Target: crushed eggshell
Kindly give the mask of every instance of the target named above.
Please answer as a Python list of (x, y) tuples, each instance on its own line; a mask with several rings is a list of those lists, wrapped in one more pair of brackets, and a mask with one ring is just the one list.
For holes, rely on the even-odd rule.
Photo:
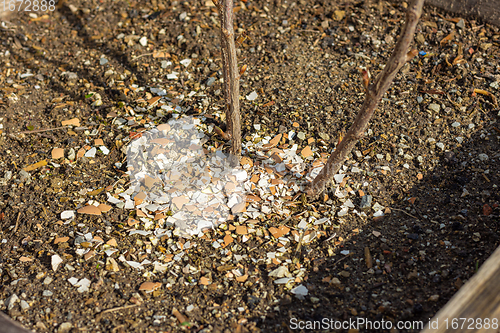
[(63, 158), (64, 156), (64, 149), (62, 148), (54, 148), (51, 153), (52, 159), (56, 159)]
[(59, 238), (55, 238), (54, 241), (54, 245), (58, 244), (59, 243), (63, 243), (68, 241), (69, 239), (69, 237), (57, 237)]
[(99, 204), (99, 206), (97, 208), (102, 212), (106, 212), (110, 211), (112, 207), (106, 204)]
[(71, 119), (62, 121), (62, 126), (80, 126), (80, 120), (78, 118), (75, 118)]
[(63, 261), (63, 260), (59, 255), (55, 254), (51, 256), (51, 264), (52, 268), (54, 271), (55, 272), (59, 266)]
[(74, 217), (75, 215), (73, 210), (66, 210), (68, 211), (63, 211), (61, 214), (61, 219), (69, 219)]
[(306, 146), (303, 150), (302, 148), (301, 155), (306, 158), (313, 155), (313, 153), (310, 147), (311, 146)]
[(98, 216), (101, 215), (101, 210), (97, 207), (93, 205), (88, 205), (86, 206), (82, 207), (76, 211), (81, 214), (98, 215)]
[(139, 288), (140, 291), (144, 291), (148, 293), (148, 292), (152, 292), (156, 290), (161, 287), (162, 283), (158, 282), (152, 282), (148, 281), (141, 284), (141, 285)]

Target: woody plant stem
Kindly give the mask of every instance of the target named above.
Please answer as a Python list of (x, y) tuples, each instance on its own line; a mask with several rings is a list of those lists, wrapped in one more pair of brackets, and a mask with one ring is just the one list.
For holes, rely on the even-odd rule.
[(414, 33), (422, 11), (424, 0), (412, 0), (407, 9), (405, 26), (403, 28), (399, 39), (392, 54), (383, 70), (371, 84), (366, 80), (366, 96), (363, 104), (354, 122), (344, 137), (330, 156), (325, 166), (309, 186), (306, 190), (306, 194), (314, 200), (322, 193), (338, 171), (355, 145), (364, 135), (370, 120), (380, 101), (383, 96), (388, 89), (397, 73), (403, 65), (417, 54), (417, 50), (408, 51), (410, 45), (413, 39)]
[(226, 138), (232, 140), (231, 153), (239, 158), (241, 154), (241, 133), (239, 95), (239, 74), (237, 66), (236, 50), (234, 34), (234, 23), (233, 0), (212, 0), (218, 9), (221, 19), (221, 42), (223, 71), (226, 121), (227, 125)]

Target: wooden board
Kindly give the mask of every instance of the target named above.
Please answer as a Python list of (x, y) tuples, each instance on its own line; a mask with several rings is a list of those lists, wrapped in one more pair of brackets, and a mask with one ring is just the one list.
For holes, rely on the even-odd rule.
[(500, 26), (500, 0), (425, 0), (425, 3), (445, 10), (466, 17), (472, 17), (479, 18), (491, 24)]
[[(421, 333), (458, 332), (500, 332), (500, 247), (498, 247), (494, 253), (485, 261), (479, 270), (453, 297), (434, 317), (430, 323), (437, 323), (434, 330), (427, 325)], [(489, 318), (490, 326), (489, 330), (485, 328), (485, 322)], [(496, 329), (490, 325), (496, 319)], [(470, 330), (469, 323), (470, 325), (473, 319), (475, 323)], [(463, 320), (459, 318), (465, 318), (466, 320), (462, 328)], [(482, 324), (478, 324), (480, 319)]]
[(0, 333), (32, 333), (31, 331), (25, 328), (19, 323), (15, 321), (14, 321), (6, 315), (4, 313), (0, 312)]

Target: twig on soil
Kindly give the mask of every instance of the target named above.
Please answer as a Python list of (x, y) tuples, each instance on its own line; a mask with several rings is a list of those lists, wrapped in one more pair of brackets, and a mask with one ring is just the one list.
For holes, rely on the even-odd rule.
[(15, 226), (13, 230), (13, 233), (16, 233), (17, 229), (18, 229), (19, 223), (21, 212), (19, 212), (17, 217)]
[[(291, 215), (286, 218), (283, 222), (282, 224), (284, 225), (293, 218), (297, 218), (301, 216), (307, 212), (308, 211), (304, 211), (295, 215)], [(292, 227), (290, 227), (293, 229), (296, 229)]]
[(43, 133), (36, 133), (38, 136), (47, 138), (51, 139), (54, 143), (57, 141), (55, 137), (51, 135)]
[(387, 284), (385, 283), (387, 282), (381, 282), (379, 283), (378, 283), (369, 288), (369, 290), (373, 290), (381, 287)]
[(352, 256), (353, 255), (349, 254), (345, 256), (344, 257), (338, 260), (334, 263), (334, 267), (336, 265), (347, 258)]
[(130, 60), (133, 61), (134, 61), (142, 57), (152, 55), (155, 53), (146, 53), (135, 57)]
[(311, 30), (306, 29), (302, 29), (300, 30), (295, 30), (293, 31), (300, 32), (308, 32), (321, 33), (321, 31)]
[(413, 40), (413, 36), (422, 11), (424, 0), (412, 0), (408, 7), (405, 26), (403, 28), (399, 39), (392, 54), (383, 70), (372, 83), (366, 82), (366, 95), (365, 100), (354, 122), (342, 140), (336, 147), (335, 151), (331, 154), (326, 164), (306, 190), (307, 195), (315, 200), (322, 193), (338, 171), (358, 141), (363, 137), (370, 120), (378, 106), (379, 102), (390, 86), (397, 73), (404, 64), (410, 60), (417, 54), (417, 50), (408, 51), (410, 45)]
[(265, 243), (255, 247), (249, 250), (249, 252), (251, 252), (258, 248), (262, 247), (272, 242), (270, 241), (272, 240), (269, 241)]
[(10, 133), (10, 135), (25, 134), (31, 134), (40, 133), (44, 132), (53, 131), (57, 130), (72, 127), (70, 126), (61, 126), (63, 127), (59, 127), (47, 129), (34, 130), (28, 131), (24, 131), (12, 133)]
[(334, 234), (324, 241), (325, 242), (327, 242), (334, 238), (336, 235), (336, 233), (334, 233)]
[(404, 213), (405, 214), (418, 220), (419, 220), (421, 219), (417, 217), (411, 214), (410, 214), (403, 210), (402, 209), (394, 208), (390, 207), (392, 208), (389, 209), (399, 211)]
[(296, 257), (298, 252), (300, 251), (302, 243), (303, 238), (305, 234), (305, 230), (306, 231), (305, 229), (301, 234), (301, 235), (299, 239), (297, 247), (294, 254), (294, 257)]
[(102, 315), (107, 313), (114, 312), (130, 308), (138, 306), (137, 304), (130, 304), (132, 305), (127, 305), (119, 307), (108, 309), (103, 311), (99, 313), (96, 317), (102, 317)]

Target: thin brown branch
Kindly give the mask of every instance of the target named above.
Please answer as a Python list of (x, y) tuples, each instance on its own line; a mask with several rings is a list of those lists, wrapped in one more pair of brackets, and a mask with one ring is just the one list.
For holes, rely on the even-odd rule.
[(424, 0), (412, 0), (408, 8), (406, 16), (406, 22), (395, 48), (384, 69), (368, 87), (366, 94), (365, 100), (353, 124), (343, 139), (337, 146), (334, 152), (332, 153), (325, 166), (307, 189), (306, 192), (312, 199), (316, 199), (324, 190), (331, 181), (340, 168), (355, 145), (363, 136), (374, 113), (382, 97), (388, 89), (397, 73), (406, 62), (414, 56), (414, 51), (407, 52), (413, 39), (414, 33), (422, 11)]
[(59, 127), (46, 129), (33, 130), (29, 131), (24, 131), (12, 133), (10, 133), (11, 135), (24, 134), (32, 134), (44, 132), (53, 131), (68, 128), (72, 126), (63, 126)]
[(241, 130), (240, 117), (239, 94), (239, 75), (237, 65), (236, 50), (234, 34), (234, 21), (233, 0), (216, 0), (215, 3), (219, 10), (221, 18), (221, 40), (224, 84), (224, 89), (227, 129), (227, 133), (230, 137), (232, 141), (231, 152), (235, 156), (239, 157), (241, 153)]
[(102, 316), (102, 315), (107, 313), (119, 311), (126, 309), (132, 308), (138, 306), (137, 304), (130, 304), (132, 305), (127, 305), (113, 308), (105, 310), (97, 314)]

